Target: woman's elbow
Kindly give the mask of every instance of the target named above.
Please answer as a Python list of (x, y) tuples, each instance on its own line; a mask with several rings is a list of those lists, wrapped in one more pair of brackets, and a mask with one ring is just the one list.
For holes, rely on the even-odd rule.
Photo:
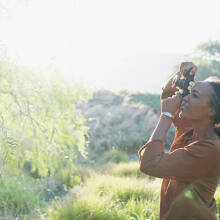
[(150, 169), (147, 168), (146, 164), (142, 163), (140, 163), (140, 171), (145, 174), (150, 175), (151, 175)]
[(160, 172), (154, 167), (148, 166), (146, 164), (140, 163), (140, 171), (145, 174), (153, 177), (161, 178), (165, 178), (167, 176), (165, 175), (164, 175)]

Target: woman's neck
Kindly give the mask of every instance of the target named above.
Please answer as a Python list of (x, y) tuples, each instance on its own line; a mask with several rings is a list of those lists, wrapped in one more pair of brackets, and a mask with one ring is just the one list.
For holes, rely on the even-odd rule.
[(214, 130), (214, 126), (211, 124), (207, 122), (203, 121), (204, 122), (194, 123), (193, 124), (193, 129), (194, 129), (193, 131), (192, 140), (197, 141), (195, 140), (199, 140), (210, 139), (210, 138), (215, 139), (219, 138), (217, 134), (216, 134)]

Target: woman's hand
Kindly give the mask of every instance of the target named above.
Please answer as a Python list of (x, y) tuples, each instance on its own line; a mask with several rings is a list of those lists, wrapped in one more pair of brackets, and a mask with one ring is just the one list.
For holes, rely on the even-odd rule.
[(185, 77), (186, 73), (192, 68), (191, 72), (190, 70), (190, 75), (195, 75), (195, 72), (196, 74), (198, 68), (197, 67), (193, 62), (182, 62), (180, 66), (179, 72), (176, 74), (179, 75), (181, 77)]
[(175, 115), (177, 111), (178, 111), (182, 101), (182, 97), (180, 93), (181, 92), (177, 92), (171, 97), (169, 97), (165, 99), (161, 100), (161, 111), (164, 112), (168, 112), (172, 114), (173, 115)]
[(188, 71), (192, 68), (191, 72), (190, 73), (190, 74), (194, 74), (195, 75), (197, 71), (197, 66), (192, 62), (182, 62), (180, 65), (179, 71), (169, 79), (166, 83), (163, 88), (163, 91), (161, 95), (161, 99), (163, 99), (163, 94), (173, 92), (173, 94), (178, 90), (177, 88), (173, 88), (172, 85), (173, 80), (176, 76), (177, 75), (181, 78), (185, 76)]

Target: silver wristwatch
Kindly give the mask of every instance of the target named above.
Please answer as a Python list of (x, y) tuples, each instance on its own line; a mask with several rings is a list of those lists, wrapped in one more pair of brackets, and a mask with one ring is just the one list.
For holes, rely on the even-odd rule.
[(172, 119), (173, 120), (174, 120), (174, 116), (169, 112), (162, 112), (161, 114), (166, 116)]

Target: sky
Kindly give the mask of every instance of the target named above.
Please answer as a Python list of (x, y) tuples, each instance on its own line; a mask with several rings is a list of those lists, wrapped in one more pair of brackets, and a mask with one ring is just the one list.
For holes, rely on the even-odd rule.
[(46, 68), (52, 64), (60, 68), (64, 77), (84, 82), (90, 87), (116, 90), (125, 89), (144, 92), (160, 92), (162, 86), (168, 75), (174, 72), (174, 66), (185, 60), (184, 56), (192, 53), (198, 44), (210, 40), (219, 39), (220, 33), (220, 0), (186, 0), (182, 1), (176, 0), (62, 0), (0, 0), (0, 45), (7, 49), (7, 53), (21, 64), (36, 67)]

